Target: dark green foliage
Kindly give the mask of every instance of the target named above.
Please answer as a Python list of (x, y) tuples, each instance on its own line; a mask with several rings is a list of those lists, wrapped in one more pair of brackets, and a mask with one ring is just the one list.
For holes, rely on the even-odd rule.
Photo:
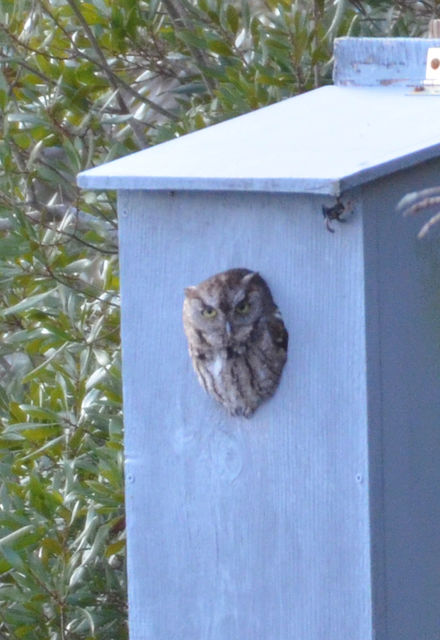
[(417, 35), (426, 30), (428, 18), (439, 12), (438, 3), (328, 0), (228, 0), (89, 0), (0, 0), (0, 377), (0, 638), (15, 640), (122, 640), (127, 637), (126, 625), (118, 279), (115, 194), (78, 191), (74, 177), (81, 170), (144, 147), (273, 102), (331, 81), (332, 42), (337, 35)]

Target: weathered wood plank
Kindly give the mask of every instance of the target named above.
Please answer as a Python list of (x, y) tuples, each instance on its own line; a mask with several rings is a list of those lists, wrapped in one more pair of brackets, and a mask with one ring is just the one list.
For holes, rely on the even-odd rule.
[[(120, 187), (121, 278), (130, 622), (133, 640), (433, 640), (440, 629), (439, 455), (440, 375), (439, 297), (440, 259), (437, 243), (417, 241), (418, 220), (405, 220), (394, 211), (399, 198), (406, 192), (438, 184), (439, 160), (428, 160), (440, 155), (439, 98), (414, 96), (403, 85), (417, 83), (431, 40), (338, 42), (336, 80), (341, 85), (361, 83), (362, 87), (327, 87), (81, 174), (82, 187)], [(200, 388), (191, 369), (181, 322), (183, 288), (224, 269), (241, 266), (259, 270), (268, 282), (281, 309), (291, 338), (288, 361), (277, 394), (249, 420), (230, 418)], [(331, 235), (325, 230), (321, 216), (322, 194), (336, 195), (350, 188), (355, 213)]]
[(341, 86), (359, 86), (369, 87), (380, 86), (384, 87), (393, 86), (413, 87), (422, 85), (425, 75), (427, 51), (429, 47), (440, 47), (440, 39), (418, 38), (339, 38), (335, 40), (334, 47), (335, 63), (333, 73), (334, 84)]
[[(323, 227), (320, 198), (214, 193), (155, 193), (125, 192), (120, 195), (124, 382), (131, 640), (329, 640), (369, 640), (372, 636), (371, 624), (363, 268), (361, 209), (331, 235)], [(238, 265), (260, 270), (272, 289), (291, 335), (289, 358), (277, 394), (249, 419), (231, 418), (200, 389), (192, 370), (181, 323), (183, 288), (217, 272)]]
[(416, 97), (403, 88), (324, 87), (319, 89), (154, 147), (80, 174), (79, 182), (82, 187), (157, 190), (167, 190), (287, 192), (337, 195), (343, 191), (433, 157), (440, 155), (440, 129), (437, 125), (440, 97)]
[(371, 497), (371, 533), (372, 539), (374, 623), (378, 640), (407, 640), (436, 638), (440, 628), (440, 538), (438, 534), (440, 526), (440, 427), (440, 248), (438, 231), (424, 241), (416, 238), (424, 217), (404, 218), (394, 210), (398, 200), (409, 192), (438, 184), (440, 161), (436, 160), (376, 182), (363, 189), (365, 268), (369, 433)]

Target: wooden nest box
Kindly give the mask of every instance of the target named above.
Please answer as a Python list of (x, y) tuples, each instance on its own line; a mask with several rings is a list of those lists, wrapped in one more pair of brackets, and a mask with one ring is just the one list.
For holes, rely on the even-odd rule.
[[(79, 183), (83, 188), (117, 189), (119, 200), (130, 640), (433, 640), (440, 635), (440, 256), (438, 240), (416, 238), (422, 220), (403, 217), (395, 208), (405, 194), (440, 184), (440, 96), (423, 88), (428, 47), (439, 46), (438, 39), (346, 39), (335, 41), (335, 83), (79, 174)], [(248, 419), (232, 417), (202, 389), (193, 373), (182, 325), (183, 290), (234, 266), (258, 271), (269, 285), (290, 335), (288, 357), (277, 392)]]

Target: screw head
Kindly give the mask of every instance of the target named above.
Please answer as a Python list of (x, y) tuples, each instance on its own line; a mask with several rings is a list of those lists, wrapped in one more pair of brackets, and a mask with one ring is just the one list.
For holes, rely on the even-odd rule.
[(431, 68), (435, 70), (437, 70), (440, 66), (440, 60), (437, 58), (433, 58), (431, 61)]

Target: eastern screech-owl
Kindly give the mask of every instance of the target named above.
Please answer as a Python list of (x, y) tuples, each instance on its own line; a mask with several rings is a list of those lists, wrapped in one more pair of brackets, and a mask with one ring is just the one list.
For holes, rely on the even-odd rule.
[(224, 406), (234, 416), (250, 416), (261, 403), (275, 392), (287, 357), (288, 334), (278, 309), (273, 300), (269, 287), (258, 273), (242, 268), (236, 268), (212, 276), (198, 285), (186, 288), (183, 310), (184, 329), (188, 340), (190, 356), (199, 381), (206, 391)]

